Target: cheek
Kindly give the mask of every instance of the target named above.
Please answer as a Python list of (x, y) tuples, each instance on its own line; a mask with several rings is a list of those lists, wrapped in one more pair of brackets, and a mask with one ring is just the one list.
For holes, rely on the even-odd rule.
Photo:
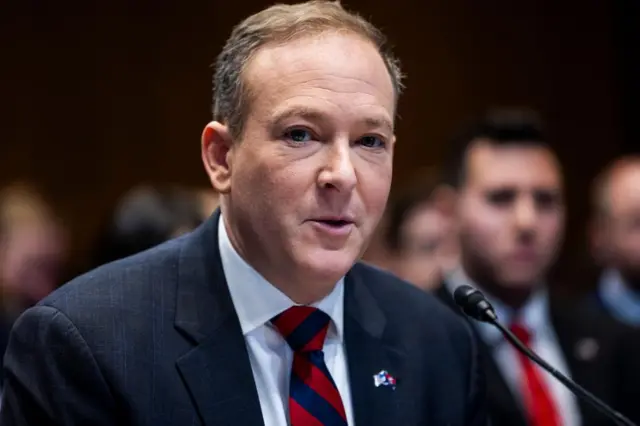
[(563, 217), (553, 216), (545, 219), (542, 223), (542, 229), (544, 237), (546, 243), (552, 245), (556, 244), (563, 239)]
[(376, 223), (381, 220), (382, 216), (384, 213), (388, 200), (389, 192), (388, 188), (383, 189), (378, 187), (379, 188), (372, 189), (369, 196), (363, 197), (367, 211), (371, 216), (371, 217), (375, 218)]
[(629, 239), (630, 240), (629, 249), (634, 253), (637, 258), (640, 258), (640, 231), (636, 231)]
[(8, 257), (3, 269), (2, 275), (3, 281), (3, 285), (8, 288), (15, 290), (25, 285), (24, 273), (29, 271), (25, 267), (25, 262), (21, 255), (14, 255)]
[(390, 191), (392, 178), (392, 168), (390, 162), (386, 162), (379, 164), (370, 164), (363, 160), (355, 165), (358, 180), (357, 191), (367, 211), (376, 222), (381, 218), (387, 203)]
[(487, 212), (480, 208), (469, 210), (467, 217), (463, 218), (463, 231), (474, 246), (480, 247), (484, 250), (495, 250), (502, 240), (504, 239), (507, 232), (506, 225), (499, 214), (492, 212)]
[(626, 257), (636, 262), (640, 263), (640, 232), (635, 232), (631, 234), (620, 235), (616, 238), (617, 244), (615, 244), (622, 256)]
[(299, 171), (290, 165), (283, 165), (279, 159), (271, 153), (254, 149), (252, 152), (237, 158), (237, 164), (241, 166), (232, 173), (232, 185), (235, 197), (240, 197), (252, 205), (261, 204), (267, 204), (277, 207), (294, 191), (296, 183), (299, 179)]

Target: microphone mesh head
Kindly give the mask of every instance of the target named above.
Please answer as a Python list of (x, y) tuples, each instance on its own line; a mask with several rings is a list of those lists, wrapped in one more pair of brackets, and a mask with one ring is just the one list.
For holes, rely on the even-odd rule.
[(464, 313), (477, 320), (482, 321), (487, 321), (485, 310), (490, 307), (490, 306), (481, 292), (471, 287), (471, 286), (464, 285), (457, 288), (454, 292), (454, 299), (456, 303), (464, 312)]
[(475, 289), (467, 285), (463, 285), (456, 288), (453, 294), (453, 297), (456, 304), (462, 308), (465, 308), (470, 302), (469, 298), (475, 293), (478, 293)]

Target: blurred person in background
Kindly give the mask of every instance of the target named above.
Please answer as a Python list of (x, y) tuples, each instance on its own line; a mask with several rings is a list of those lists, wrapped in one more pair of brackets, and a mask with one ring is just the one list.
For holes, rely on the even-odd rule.
[(201, 219), (203, 222), (209, 218), (215, 211), (219, 206), (220, 201), (219, 198), (219, 194), (215, 190), (211, 189), (198, 189), (194, 191), (197, 201), (199, 208)]
[(384, 248), (384, 256), (387, 260), (386, 267), (393, 273), (425, 290), (433, 290), (439, 286), (445, 274), (457, 265), (458, 247), (453, 217), (450, 213), (452, 198), (450, 188), (435, 184), (426, 179), (418, 179), (418, 183), (391, 200), (388, 207), (382, 241)]
[(10, 328), (16, 318), (26, 309), (32, 306), (51, 292), (60, 284), (61, 275), (65, 266), (67, 251), (66, 235), (62, 226), (47, 203), (33, 187), (24, 183), (17, 183), (0, 190), (0, 356), (4, 353)]
[[(636, 385), (625, 381), (628, 374), (621, 366), (640, 369), (640, 356), (624, 350), (626, 331), (604, 315), (595, 315), (587, 306), (570, 304), (555, 297), (547, 273), (556, 260), (563, 238), (565, 222), (565, 203), (562, 173), (558, 158), (546, 141), (538, 116), (527, 110), (507, 109), (492, 111), (463, 131), (454, 144), (451, 184), (457, 191), (455, 214), (460, 236), (460, 267), (447, 276), (438, 292), (443, 301), (460, 313), (451, 296), (458, 286), (469, 285), (482, 291), (495, 309), (500, 321), (543, 358), (561, 372), (571, 377), (601, 399), (628, 414), (637, 400), (633, 390)], [(493, 426), (594, 426), (611, 424), (607, 418), (578, 399), (558, 381), (521, 356), (492, 325), (471, 321), (485, 350), (490, 417)]]
[(603, 171), (594, 183), (593, 196), (593, 215), (590, 233), (593, 254), (599, 266), (603, 268), (594, 299), (598, 307), (617, 320), (631, 326), (640, 327), (640, 155), (619, 158)]
[[(92, 267), (96, 267), (146, 250), (191, 231), (202, 223), (204, 214), (203, 203), (194, 192), (177, 187), (140, 186), (132, 189), (122, 197), (108, 219), (99, 236), (96, 247)], [(207, 210), (213, 207), (209, 204)], [(210, 196), (205, 200), (210, 201)]]

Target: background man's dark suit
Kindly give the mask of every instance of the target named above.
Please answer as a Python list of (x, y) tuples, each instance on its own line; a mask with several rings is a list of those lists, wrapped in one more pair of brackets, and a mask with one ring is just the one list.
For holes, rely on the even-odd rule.
[[(216, 215), (195, 232), (137, 256), (100, 268), (71, 282), (25, 314), (15, 325), (5, 360), (6, 386), (0, 418), (0, 425), (159, 425), (255, 426), (263, 423), (245, 343), (229, 294), (219, 258)], [(476, 349), (468, 326), (435, 299), (387, 274), (359, 263), (347, 275), (345, 289), (345, 338), (355, 418), (358, 425), (438, 425), (467, 426), (484, 425), (483, 398), (484, 385)], [(374, 386), (373, 375), (384, 368), (397, 379), (397, 389)]]
[[(598, 314), (585, 305), (573, 306), (561, 302), (551, 297), (550, 302), (550, 313), (553, 326), (573, 379), (595, 395), (622, 412), (636, 422), (640, 420), (637, 409), (640, 394), (630, 377), (639, 377), (640, 367), (637, 349), (632, 337), (627, 334), (628, 331)], [(491, 422), (492, 426), (527, 426), (525, 412), (505, 381), (496, 364), (488, 346), (483, 343), (481, 337), (477, 334), (483, 354), (487, 384), (487, 397)], [(579, 400), (579, 408), (583, 426), (611, 425), (611, 421), (585, 403)], [(436, 292), (437, 296), (454, 310), (462, 314), (443, 284)]]

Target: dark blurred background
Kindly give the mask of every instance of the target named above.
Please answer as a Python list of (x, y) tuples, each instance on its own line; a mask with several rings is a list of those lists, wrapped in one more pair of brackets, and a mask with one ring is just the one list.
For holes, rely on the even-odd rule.
[[(34, 182), (57, 210), (70, 231), (70, 275), (85, 268), (102, 222), (116, 201), (134, 185), (145, 183), (207, 187), (199, 152), (199, 135), (210, 116), (211, 66), (233, 24), (272, 2), (255, 0), (223, 1), (52, 2), (42, 1), (4, 2), (0, 10), (0, 121), (0, 182), (4, 184), (18, 179)], [(589, 273), (585, 235), (589, 182), (612, 157), (639, 150), (640, 131), (636, 121), (639, 110), (639, 2), (634, 0), (519, 0), (431, 0), (420, 3), (407, 0), (352, 0), (343, 2), (386, 30), (407, 73), (407, 90), (400, 103), (394, 191), (410, 182), (421, 169), (440, 166), (448, 139), (461, 121), (491, 106), (526, 106), (536, 108), (546, 120), (548, 133), (565, 167), (569, 212), (567, 240), (558, 272), (568, 289), (580, 290), (585, 285), (581, 275)]]

